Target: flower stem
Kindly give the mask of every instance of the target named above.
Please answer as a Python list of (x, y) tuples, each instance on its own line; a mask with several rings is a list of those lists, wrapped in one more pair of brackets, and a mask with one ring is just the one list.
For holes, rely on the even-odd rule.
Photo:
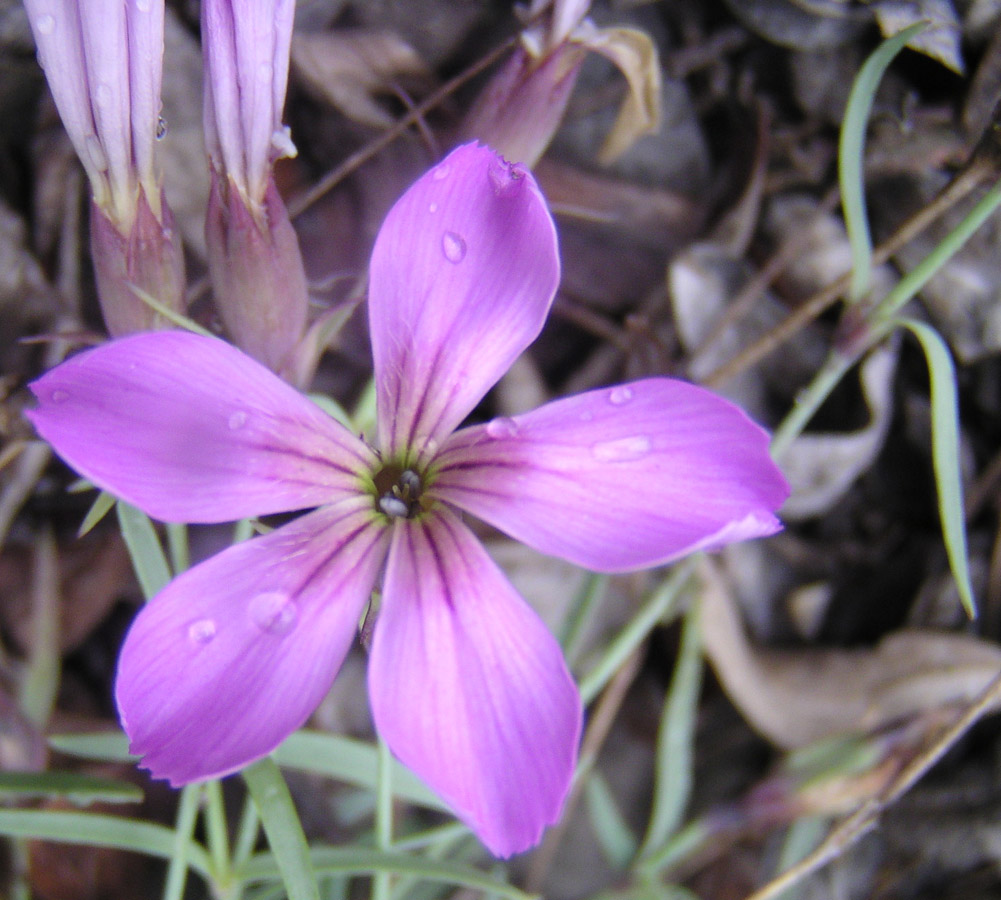
[[(380, 738), (378, 742), (378, 767), (375, 820), (375, 837), (378, 850), (390, 850), (392, 845), (392, 829), (393, 803), (391, 778), (392, 774), (392, 757), (387, 744)], [(372, 900), (389, 900), (391, 893), (391, 876), (389, 872), (379, 871), (374, 873), (372, 883)]]
[(268, 756), (242, 770), (242, 774), (254, 799), (270, 846), (287, 891), (289, 900), (321, 900), (314, 872), (309, 847), (288, 788), (275, 761)]

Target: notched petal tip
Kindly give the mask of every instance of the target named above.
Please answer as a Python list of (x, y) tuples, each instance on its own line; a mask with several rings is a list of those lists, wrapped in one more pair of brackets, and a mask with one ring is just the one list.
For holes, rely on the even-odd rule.
[(419, 436), (440, 441), (460, 422), (540, 332), (559, 282), (559, 262), (555, 226), (532, 175), (521, 165), (508, 163), (488, 148), (473, 143), (461, 146), (417, 181), (392, 208), (378, 234), (370, 266), (369, 314), (378, 394), (379, 435), (383, 450), (391, 455), (404, 450)]

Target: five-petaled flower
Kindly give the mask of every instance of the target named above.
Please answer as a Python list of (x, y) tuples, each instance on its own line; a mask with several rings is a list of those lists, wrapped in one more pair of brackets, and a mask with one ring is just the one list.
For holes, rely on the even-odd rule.
[(131, 746), (154, 775), (179, 783), (230, 773), (268, 752), (306, 720), (329, 688), (377, 584), (381, 594), (367, 674), (375, 727), (398, 757), (443, 797), (497, 856), (525, 850), (558, 818), (574, 769), (581, 719), (580, 699), (556, 641), (492, 561), (461, 517), (468, 512), (540, 551), (601, 572), (657, 566), (692, 551), (774, 532), (787, 485), (769, 457), (767, 435), (730, 403), (695, 385), (654, 377), (562, 399), (525, 414), (456, 429), (541, 330), (559, 280), (555, 227), (531, 174), (476, 144), (461, 147), (419, 180), (395, 205), (379, 233), (371, 260), (369, 306), (378, 407), (376, 440), (368, 444), (253, 360), (221, 341), (175, 331), (132, 336), (76, 356), (32, 385), (41, 405), (30, 414), (41, 435), (91, 481), (166, 521), (208, 522), (316, 508), (264, 536), (233, 546), (176, 578), (140, 612), (125, 641), (117, 674), (116, 697)]

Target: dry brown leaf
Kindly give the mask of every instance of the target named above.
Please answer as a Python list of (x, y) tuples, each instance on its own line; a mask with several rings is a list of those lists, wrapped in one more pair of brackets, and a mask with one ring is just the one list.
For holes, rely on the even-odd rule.
[(401, 76), (429, 78), (428, 69), (416, 51), (398, 36), (390, 32), (359, 30), (342, 30), (316, 33), (297, 33), (293, 36), (291, 59), (296, 75), (314, 95), (334, 106), (352, 120), (374, 127), (387, 127), (393, 123), (393, 117), (374, 99), (375, 95), (392, 93), (394, 80)]
[(870, 731), (956, 703), (971, 701), (1001, 672), (1001, 647), (973, 636), (948, 632), (908, 630), (891, 634), (875, 647), (861, 650), (820, 649), (787, 651), (770, 650), (753, 646), (747, 638), (720, 564), (705, 558), (700, 563), (703, 634), (707, 655), (728, 695), (755, 729), (780, 748), (795, 749), (843, 733)]
[(577, 39), (585, 46), (604, 56), (616, 65), (627, 80), (629, 90), (621, 106), (612, 130), (607, 136), (599, 152), (599, 161), (605, 164), (611, 163), (624, 153), (642, 136), (656, 132), (660, 126), (661, 106), (661, 79), (660, 64), (656, 46), (645, 32), (634, 28), (618, 27), (597, 30), (585, 39)]

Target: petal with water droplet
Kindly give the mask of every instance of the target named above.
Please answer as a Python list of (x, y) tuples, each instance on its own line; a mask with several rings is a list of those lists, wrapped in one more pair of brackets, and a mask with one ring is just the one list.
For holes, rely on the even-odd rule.
[(306, 720), (329, 688), (350, 645), (385, 554), (386, 531), (367, 496), (311, 513), (265, 536), (237, 544), (178, 577), (140, 611), (128, 634), (119, 660), (115, 694), (132, 752), (144, 756), (143, 764), (155, 776), (177, 784), (224, 775), (268, 753)]
[(40, 433), (71, 466), (96, 484), (163, 521), (215, 522), (318, 506), (357, 492), (359, 474), (374, 464), (375, 455), (362, 441), (267, 369), (225, 342), (184, 332), (162, 331), (129, 336), (73, 357), (31, 385), (40, 405), (27, 413)]
[(659, 377), (567, 398), (514, 418), (517, 429), (508, 436), (492, 433), (490, 425), (469, 427), (453, 435), (442, 448), (431, 493), (479, 517), (538, 550), (598, 571), (622, 571), (661, 564), (698, 549), (711, 549), (730, 542), (772, 533), (781, 527), (774, 514), (788, 494), (787, 484), (769, 456), (767, 434), (731, 403), (696, 385)]
[(373, 345), (381, 449), (391, 456), (412, 446), (418, 435), (441, 441), (473, 408), (542, 329), (560, 277), (554, 225), (533, 177), (525, 171), (517, 191), (498, 193), (490, 173), (500, 157), (487, 148), (470, 143), (455, 150), (444, 162), (416, 182), (393, 207), (379, 232), (370, 267), (369, 314)]

